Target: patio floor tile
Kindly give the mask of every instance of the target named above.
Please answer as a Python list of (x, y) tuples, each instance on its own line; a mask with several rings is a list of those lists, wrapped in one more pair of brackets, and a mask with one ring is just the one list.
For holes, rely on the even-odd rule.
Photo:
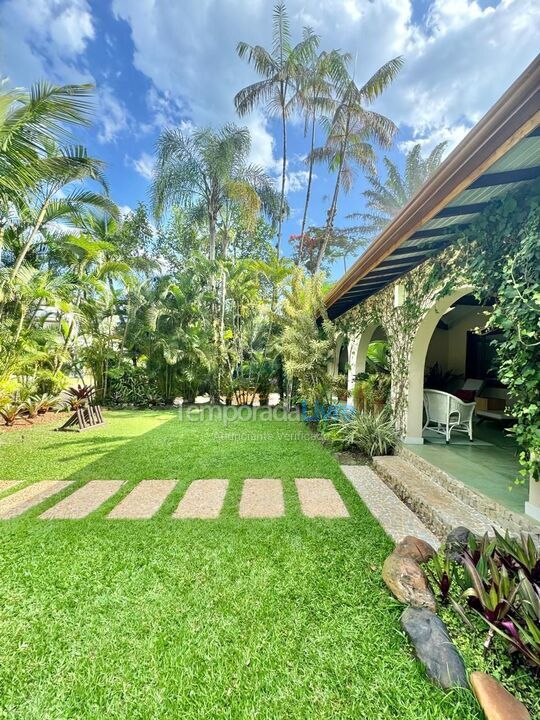
[(93, 480), (84, 485), (52, 507), (45, 511), (40, 517), (43, 519), (80, 519), (85, 517), (91, 513), (99, 507), (119, 490), (123, 484), (123, 481), (107, 481)]
[(72, 484), (72, 481), (65, 481), (43, 480), (27, 486), (16, 492), (0, 500), (0, 519), (8, 519), (16, 517)]
[(245, 479), (240, 504), (239, 513), (241, 518), (270, 518), (279, 517), (284, 515), (284, 502), (282, 482), (278, 479), (264, 478), (251, 479)]
[(183, 519), (214, 519), (218, 517), (221, 511), (227, 490), (228, 486), (228, 480), (222, 479), (200, 479), (191, 483), (173, 515), (174, 518)]
[(307, 517), (338, 518), (349, 517), (349, 513), (339, 494), (330, 480), (322, 478), (297, 478), (295, 481), (298, 493), (302, 511)]
[(143, 480), (137, 484), (129, 494), (121, 500), (119, 504), (108, 514), (107, 519), (146, 519), (150, 518), (157, 512), (176, 485), (176, 480)]

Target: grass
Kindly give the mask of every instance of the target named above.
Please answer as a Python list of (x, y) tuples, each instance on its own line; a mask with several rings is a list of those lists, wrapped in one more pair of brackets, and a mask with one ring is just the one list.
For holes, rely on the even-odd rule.
[[(55, 433), (47, 426), (0, 435), (1, 477), (31, 482), (40, 479), (73, 479), (76, 485), (90, 479), (122, 479), (126, 482), (119, 494), (86, 520), (43, 522), (34, 517), (59, 498), (50, 500), (20, 518), (0, 523), (0, 718), (32, 720), (146, 719), (325, 719), (480, 720), (481, 714), (468, 691), (444, 693), (428, 682), (399, 628), (400, 607), (391, 599), (380, 578), (381, 565), (392, 545), (342, 474), (334, 457), (299, 423), (254, 419), (224, 426), (220, 419), (180, 423), (172, 412), (108, 412), (106, 428), (79, 434)], [(107, 521), (103, 515), (142, 478), (178, 478), (178, 485), (157, 516), (149, 521)], [(176, 521), (169, 516), (192, 479), (223, 476), (231, 481), (222, 516), (218, 521)], [(352, 514), (348, 520), (308, 520), (301, 515), (292, 480), (297, 476), (331, 477)], [(237, 514), (242, 479), (249, 477), (282, 477), (285, 486), (286, 516), (278, 520), (241, 521)]]

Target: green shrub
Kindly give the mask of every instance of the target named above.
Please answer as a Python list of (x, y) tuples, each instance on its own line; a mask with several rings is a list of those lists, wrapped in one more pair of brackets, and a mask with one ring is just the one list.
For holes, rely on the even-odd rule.
[(67, 388), (70, 383), (70, 377), (59, 371), (54, 372), (46, 369), (40, 369), (36, 375), (35, 380), (35, 392), (39, 395), (44, 395), (44, 394), (56, 396), (60, 394), (63, 390)]
[(384, 373), (372, 373), (358, 375), (353, 391), (353, 400), (356, 410), (365, 411), (371, 413), (380, 411), (389, 402), (391, 389), (391, 375)]
[(156, 401), (158, 393), (155, 383), (150, 380), (146, 368), (140, 367), (136, 367), (126, 361), (109, 370), (107, 399), (116, 404), (123, 404), (146, 405)]
[(4, 419), (5, 425), (9, 427), (14, 425), (15, 421), (20, 417), (22, 417), (22, 412), (25, 407), (21, 404), (16, 402), (12, 402), (4, 406), (0, 411), (0, 416)]
[(377, 414), (364, 413), (353, 410), (340, 414), (336, 419), (328, 421), (321, 426), (322, 435), (335, 446), (341, 449), (356, 449), (370, 457), (377, 455), (387, 455), (391, 453), (398, 443), (398, 436), (389, 410), (386, 409)]

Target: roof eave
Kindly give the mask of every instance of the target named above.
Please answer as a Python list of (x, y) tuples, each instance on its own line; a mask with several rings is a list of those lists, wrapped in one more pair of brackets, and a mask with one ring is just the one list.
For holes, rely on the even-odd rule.
[(540, 54), (517, 79), (497, 102), (444, 161), (433, 175), (336, 284), (325, 297), (325, 305), (328, 309), (359, 281), (412, 235), (416, 230), (433, 217), (512, 147), (540, 124)]

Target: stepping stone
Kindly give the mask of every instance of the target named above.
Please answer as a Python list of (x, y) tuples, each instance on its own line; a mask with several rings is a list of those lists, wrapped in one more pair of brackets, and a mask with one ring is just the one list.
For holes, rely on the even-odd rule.
[(45, 511), (40, 517), (43, 519), (80, 519), (85, 517), (94, 511), (119, 490), (123, 484), (123, 481), (97, 481), (90, 481), (54, 506)]
[(0, 483), (0, 492), (2, 492), (12, 488), (17, 485), (22, 481), (10, 480), (1, 480)]
[(262, 479), (246, 479), (244, 483), (240, 504), (239, 513), (241, 518), (269, 518), (280, 517), (284, 515), (284, 504), (283, 489), (281, 480), (277, 479), (264, 478)]
[(228, 486), (228, 480), (222, 479), (204, 479), (194, 481), (191, 483), (173, 515), (174, 518), (183, 519), (214, 519), (218, 517), (222, 508)]
[(330, 480), (321, 478), (297, 478), (295, 481), (303, 514), (309, 517), (340, 518), (345, 517), (349, 517), (349, 513), (339, 494)]
[(150, 518), (157, 512), (177, 483), (173, 480), (143, 480), (124, 498), (120, 502), (107, 516), (108, 519), (146, 519)]
[(49, 480), (38, 482), (27, 486), (16, 492), (0, 500), (0, 519), (7, 519), (19, 516), (32, 507), (38, 504), (71, 485), (73, 481), (58, 481)]

